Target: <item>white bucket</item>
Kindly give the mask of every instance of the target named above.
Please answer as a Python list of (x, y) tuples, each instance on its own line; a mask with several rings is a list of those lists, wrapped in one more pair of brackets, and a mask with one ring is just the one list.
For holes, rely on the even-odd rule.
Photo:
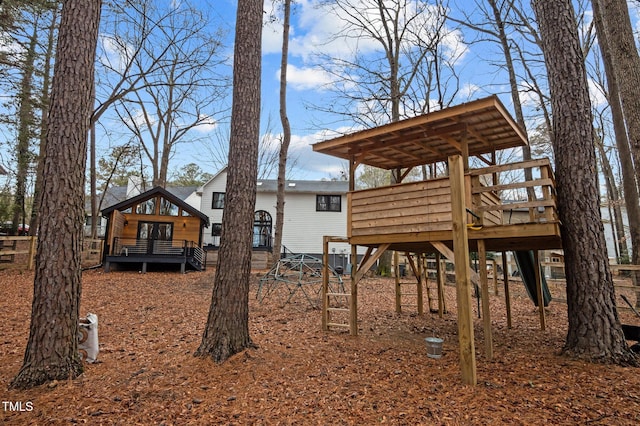
[(431, 358), (441, 358), (442, 354), (443, 343), (443, 339), (434, 337), (427, 337), (425, 339), (427, 350), (427, 356)]
[(98, 316), (92, 313), (88, 313), (86, 318), (81, 318), (79, 322), (78, 335), (78, 349), (81, 359), (89, 363), (93, 363), (96, 362), (99, 351), (98, 334)]

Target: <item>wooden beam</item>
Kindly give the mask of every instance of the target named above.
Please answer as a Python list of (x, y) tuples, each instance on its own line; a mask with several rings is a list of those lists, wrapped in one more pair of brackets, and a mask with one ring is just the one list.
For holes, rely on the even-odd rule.
[(393, 251), (393, 258), (395, 270), (395, 312), (400, 314), (402, 310), (401, 305), (401, 299), (402, 293), (400, 280), (399, 267), (399, 254), (397, 251)]
[(388, 248), (390, 246), (389, 242), (384, 244), (380, 244), (375, 252), (373, 252), (367, 260), (363, 260), (359, 265), (355, 274), (356, 282), (360, 280), (379, 258)]
[(556, 183), (551, 179), (546, 178), (542, 179), (533, 180), (529, 181), (506, 184), (487, 186), (475, 186), (472, 191), (475, 193), (490, 192), (524, 188), (531, 187), (535, 187), (539, 186), (543, 187), (550, 187)]
[(544, 298), (542, 288), (542, 279), (540, 270), (539, 251), (534, 249), (534, 273), (536, 285), (536, 289), (537, 295), (541, 329), (543, 332), (546, 328), (546, 321), (544, 307)]
[(482, 308), (485, 346), (485, 354), (488, 360), (493, 360), (493, 344), (490, 313), (489, 294), (486, 255), (484, 240), (478, 240), (478, 255), (480, 272)]
[[(455, 257), (454, 250), (449, 249), (443, 242), (437, 241), (432, 241), (431, 243), (435, 249), (443, 255), (448, 259), (455, 264)], [(468, 266), (468, 274), (470, 278), (471, 282), (479, 286), (481, 282), (480, 276)], [(467, 265), (469, 264), (467, 261)]]
[(550, 165), (550, 161), (547, 157), (543, 159), (540, 159), (511, 163), (500, 165), (491, 166), (479, 169), (475, 169), (468, 171), (472, 175), (482, 175), (495, 173), (500, 172), (508, 171), (517, 170), (525, 168), (532, 168)]
[(358, 327), (357, 323), (358, 321), (357, 308), (358, 304), (357, 302), (358, 290), (357, 286), (359, 278), (358, 279), (354, 269), (357, 264), (357, 246), (352, 244), (351, 249), (351, 264), (352, 266), (350, 286), (350, 293), (351, 295), (349, 303), (349, 325), (350, 335), (357, 336), (358, 332)]
[(508, 329), (512, 329), (511, 312), (510, 299), (509, 280), (509, 276), (507, 258), (507, 253), (502, 251), (502, 258), (503, 280), (505, 296), (505, 300), (507, 320), (507, 325)]
[(328, 299), (327, 292), (328, 294), (329, 277), (329, 243), (330, 237), (324, 236), (323, 238), (322, 281), (322, 308), (321, 329), (324, 331), (328, 331)]
[(438, 308), (439, 318), (443, 318), (444, 311), (445, 309), (444, 288), (446, 281), (446, 267), (444, 259), (442, 259), (442, 255), (438, 252), (436, 255), (437, 284), (438, 300)]
[(469, 274), (469, 253), (467, 236), (464, 167), (462, 156), (456, 155), (449, 157), (449, 165), (452, 199), (453, 243), (454, 247), (456, 287), (458, 314), (458, 328), (461, 369), (463, 384), (477, 385), (476, 367), (471, 297), (471, 284)]

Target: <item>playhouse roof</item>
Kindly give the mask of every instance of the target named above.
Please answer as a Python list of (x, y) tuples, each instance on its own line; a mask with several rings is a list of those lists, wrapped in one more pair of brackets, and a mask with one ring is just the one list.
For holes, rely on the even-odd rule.
[(346, 135), (314, 144), (312, 150), (337, 157), (385, 169), (404, 168), (445, 161), (449, 156), (462, 153), (463, 142), (467, 144), (469, 156), (476, 156), (503, 149), (527, 145), (527, 139), (525, 134), (512, 118), (496, 95), (419, 116)]
[(194, 216), (199, 217), (207, 228), (209, 225), (209, 218), (203, 213), (186, 203), (182, 199), (163, 188), (158, 186), (131, 198), (110, 206), (102, 210), (102, 215), (106, 216), (114, 210), (122, 210), (138, 203), (149, 199), (157, 195), (161, 195), (165, 199), (180, 207), (191, 215)]

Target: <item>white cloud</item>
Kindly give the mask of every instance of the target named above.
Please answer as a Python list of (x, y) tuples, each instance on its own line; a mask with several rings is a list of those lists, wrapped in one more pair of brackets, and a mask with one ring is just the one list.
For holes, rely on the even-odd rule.
[[(321, 90), (334, 83), (334, 78), (327, 72), (317, 67), (302, 67), (302, 68), (289, 64), (287, 67), (287, 84), (295, 90)], [(276, 80), (280, 78), (280, 70), (277, 70)]]
[(201, 123), (193, 129), (197, 131), (197, 132), (202, 133), (209, 133), (217, 129), (219, 125), (218, 121), (212, 117), (201, 113), (200, 117)]
[(133, 47), (125, 42), (121, 39), (116, 39), (117, 36), (103, 34), (99, 36), (100, 41), (99, 45), (102, 49), (99, 53), (99, 61), (107, 66), (123, 73), (129, 60), (133, 55)]
[(0, 32), (0, 51), (12, 55), (21, 55), (25, 53), (25, 49), (21, 45), (15, 41), (11, 35), (5, 32)]
[(588, 83), (590, 98), (593, 107), (597, 107), (596, 108), (604, 106), (608, 104), (606, 97), (601, 88), (593, 79), (588, 79)]
[(477, 93), (481, 92), (482, 89), (477, 85), (472, 83), (465, 83), (460, 89), (458, 93), (457, 97), (466, 101), (473, 99), (477, 97)]
[[(312, 144), (339, 136), (351, 130), (346, 128), (341, 128), (334, 130), (323, 130), (308, 134), (292, 134), (289, 150), (289, 158), (295, 160), (296, 166), (293, 171), (293, 177), (297, 179), (305, 179), (318, 180), (324, 178), (337, 177), (345, 167), (344, 160), (334, 157), (314, 152), (312, 148)], [(263, 144), (266, 139), (274, 142), (266, 142), (267, 149), (277, 149), (282, 134), (265, 134), (262, 136)]]

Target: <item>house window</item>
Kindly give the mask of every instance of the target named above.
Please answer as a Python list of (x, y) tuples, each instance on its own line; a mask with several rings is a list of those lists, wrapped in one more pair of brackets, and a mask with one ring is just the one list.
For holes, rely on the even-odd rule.
[(214, 246), (219, 247), (220, 243), (220, 239), (222, 227), (222, 223), (212, 223), (211, 226), (212, 243), (210, 243)]
[(223, 192), (215, 192), (213, 193), (212, 204), (212, 209), (224, 209), (224, 205), (225, 193)]
[(167, 216), (178, 216), (179, 211), (179, 207), (175, 204), (174, 204), (170, 201), (163, 198), (161, 198), (160, 211), (160, 215)]
[(150, 198), (150, 199), (140, 203), (136, 206), (136, 213), (139, 214), (155, 214), (156, 212), (156, 198)]
[(156, 240), (171, 241), (173, 232), (173, 223), (155, 222), (139, 222), (138, 226), (137, 239), (147, 239)]
[(316, 211), (339, 212), (341, 211), (341, 195), (316, 195)]
[(269, 212), (262, 210), (257, 210), (254, 215), (253, 247), (255, 248), (270, 249), (272, 245), (271, 237), (272, 227), (272, 217)]

